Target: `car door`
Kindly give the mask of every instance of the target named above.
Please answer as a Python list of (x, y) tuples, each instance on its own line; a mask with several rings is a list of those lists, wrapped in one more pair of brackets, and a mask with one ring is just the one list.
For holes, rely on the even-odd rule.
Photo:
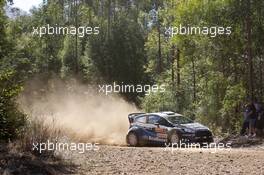
[(162, 117), (161, 116), (155, 126), (157, 127), (155, 128), (158, 138), (163, 139), (165, 139), (167, 142), (168, 134), (168, 128), (171, 127), (169, 123)]
[(147, 129), (151, 134), (149, 138), (149, 140), (158, 141), (166, 141), (167, 137), (166, 132), (166, 127), (159, 124), (159, 120), (160, 121), (163, 119), (160, 116), (156, 115), (148, 115), (147, 118), (147, 123), (146, 125)]

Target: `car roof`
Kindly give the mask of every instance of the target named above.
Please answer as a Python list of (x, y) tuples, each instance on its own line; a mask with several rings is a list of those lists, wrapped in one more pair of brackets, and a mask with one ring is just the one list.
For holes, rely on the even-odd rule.
[(175, 116), (184, 116), (181, 114), (170, 111), (164, 111), (162, 112), (150, 113), (146, 113), (149, 114), (158, 115), (162, 117)]
[[(161, 112), (147, 113), (138, 113), (136, 114), (138, 115), (133, 116), (137, 118), (147, 115), (157, 115), (161, 117), (166, 118), (170, 116), (183, 116), (182, 114), (176, 113), (172, 111), (163, 111)], [(129, 115), (133, 115), (137, 113), (132, 113), (133, 114), (129, 114)]]

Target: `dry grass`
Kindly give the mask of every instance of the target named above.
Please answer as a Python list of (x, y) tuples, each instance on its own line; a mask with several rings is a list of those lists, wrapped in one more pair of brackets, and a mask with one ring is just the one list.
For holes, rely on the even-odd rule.
[(0, 159), (1, 157), (0, 166), (0, 174), (49, 174), (53, 175), (58, 174), (69, 174), (74, 173), (76, 167), (71, 161), (67, 161), (63, 159), (60, 155), (56, 154), (55, 150), (51, 151), (49, 150), (43, 151), (40, 155), (39, 151), (33, 150), (33, 143), (46, 143), (48, 140), (55, 143), (63, 136), (62, 131), (58, 125), (55, 119), (47, 121), (45, 117), (39, 117), (37, 118), (32, 118), (24, 129), (24, 131), (20, 138), (15, 141), (8, 143), (0, 143)]
[(59, 127), (57, 127), (56, 121), (53, 117), (51, 121), (49, 116), (49, 118), (44, 116), (40, 117), (32, 117), (29, 121), (27, 125), (24, 130), (24, 132), (21, 137), (15, 144), (16, 144), (19, 151), (31, 152), (33, 154), (37, 156), (40, 156), (48, 158), (54, 158), (54, 151), (44, 151), (44, 152), (40, 154), (38, 150), (33, 150), (33, 143), (46, 143), (47, 141), (48, 140), (52, 142), (56, 143), (61, 136), (62, 136), (62, 132)]

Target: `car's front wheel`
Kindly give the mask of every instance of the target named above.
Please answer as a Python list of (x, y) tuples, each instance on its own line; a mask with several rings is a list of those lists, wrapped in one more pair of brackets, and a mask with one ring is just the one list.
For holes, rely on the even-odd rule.
[(138, 142), (138, 138), (136, 134), (132, 132), (130, 132), (127, 137), (127, 142), (129, 146), (138, 146), (139, 140)]

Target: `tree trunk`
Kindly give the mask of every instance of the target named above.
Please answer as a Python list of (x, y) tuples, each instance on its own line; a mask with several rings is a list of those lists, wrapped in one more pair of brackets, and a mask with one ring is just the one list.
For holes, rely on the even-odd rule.
[(176, 69), (177, 73), (177, 85), (179, 89), (180, 85), (180, 51), (177, 47), (176, 61), (177, 65), (176, 64), (177, 67), (177, 71)]
[[(263, 87), (264, 89), (263, 82), (263, 59), (262, 55), (260, 59), (259, 70), (260, 84), (260, 88), (259, 86), (260, 90), (260, 97), (263, 98), (263, 94), (264, 96), (263, 91)], [(261, 100), (263, 100), (262, 98)]]
[(111, 0), (109, 0), (108, 3), (108, 9), (107, 24), (107, 37), (110, 38), (110, 35), (111, 31), (110, 33), (111, 29)]
[(192, 60), (192, 73), (193, 77), (192, 75), (193, 79), (193, 101), (195, 104), (196, 100), (196, 76), (195, 65), (195, 61), (193, 56), (191, 62)]
[(247, 4), (248, 10), (246, 18), (246, 35), (247, 43), (246, 50), (247, 56), (249, 67), (249, 79), (250, 93), (251, 101), (253, 101), (255, 97), (254, 94), (254, 75), (253, 64), (252, 47), (252, 27), (251, 10), (251, 1), (249, 0), (247, 0)]
[(176, 55), (175, 51), (175, 47), (173, 44), (172, 48), (171, 63), (171, 78), (173, 89), (175, 86), (175, 75), (174, 64)]
[(157, 0), (155, 2), (155, 9), (157, 13), (157, 23), (158, 39), (158, 60), (157, 71), (159, 75), (162, 71), (162, 60), (161, 55), (162, 57), (161, 50), (161, 33), (160, 26), (159, 11), (158, 13), (159, 9), (159, 5)]
[(161, 38), (160, 23), (158, 18), (158, 27), (157, 25), (158, 29), (158, 73), (161, 73), (162, 71), (162, 65), (161, 50)]
[[(75, 67), (76, 65), (75, 69), (75, 73), (78, 74), (79, 72), (78, 56), (78, 36), (76, 33), (75, 38)], [(75, 27), (77, 30), (78, 26), (78, 7), (77, 0), (74, 0), (75, 14)]]

